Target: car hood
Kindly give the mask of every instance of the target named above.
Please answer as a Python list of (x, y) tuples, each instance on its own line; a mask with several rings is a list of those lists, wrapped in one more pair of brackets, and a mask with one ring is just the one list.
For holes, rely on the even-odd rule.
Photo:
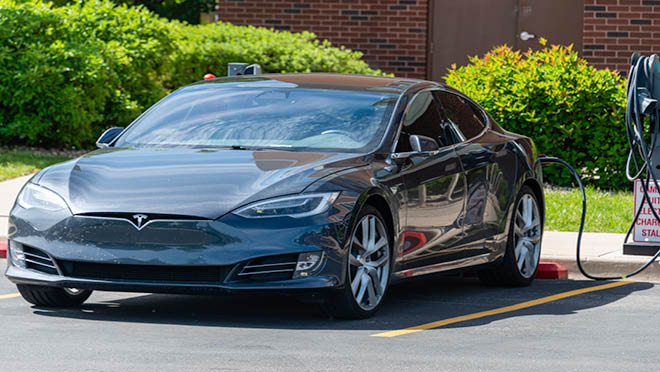
[(74, 160), (50, 167), (35, 179), (36, 183), (55, 191), (66, 200), (73, 214), (121, 213), (144, 213), (199, 217), (214, 219), (250, 202), (280, 195), (299, 193), (316, 180), (345, 169), (368, 164), (368, 156), (358, 154), (278, 151), (218, 150), (182, 148), (166, 149), (144, 149), (120, 148), (99, 150)]

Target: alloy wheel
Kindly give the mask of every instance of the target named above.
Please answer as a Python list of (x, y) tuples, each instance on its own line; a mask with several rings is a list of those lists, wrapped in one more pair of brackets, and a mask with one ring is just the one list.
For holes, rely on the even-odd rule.
[(514, 249), (516, 264), (521, 275), (526, 278), (530, 278), (534, 273), (538, 264), (540, 255), (541, 235), (541, 223), (538, 205), (535, 199), (529, 194), (524, 194), (520, 200), (516, 209), (516, 216), (514, 222)]
[(351, 288), (355, 301), (363, 310), (368, 311), (376, 308), (382, 299), (388, 284), (390, 265), (390, 245), (387, 232), (380, 218), (372, 214), (367, 214), (359, 221), (351, 239), (351, 244), (349, 254), (349, 277)]

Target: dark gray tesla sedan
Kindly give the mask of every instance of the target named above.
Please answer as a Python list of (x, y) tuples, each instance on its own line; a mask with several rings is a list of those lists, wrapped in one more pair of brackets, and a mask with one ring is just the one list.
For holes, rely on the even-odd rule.
[(335, 74), (276, 74), (249, 77), (220, 78), (189, 85), (165, 97), (126, 128), (111, 128), (98, 139), (99, 150), (76, 159), (46, 168), (32, 178), (19, 195), (9, 217), (9, 263), (6, 274), (27, 301), (40, 306), (76, 306), (85, 301), (93, 290), (175, 293), (280, 292), (322, 302), (336, 317), (365, 318), (378, 311), (391, 282), (430, 273), (476, 270), (484, 282), (506, 285), (528, 285), (534, 277), (539, 260), (544, 214), (541, 174), (533, 167), (537, 154), (531, 139), (502, 130), (481, 107), (459, 92), (432, 81)]

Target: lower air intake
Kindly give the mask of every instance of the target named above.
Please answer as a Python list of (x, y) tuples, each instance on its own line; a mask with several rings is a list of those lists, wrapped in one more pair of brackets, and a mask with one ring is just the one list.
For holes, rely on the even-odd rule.
[(64, 275), (70, 277), (88, 279), (111, 280), (144, 281), (181, 283), (220, 283), (224, 281), (231, 267), (223, 266), (179, 266), (157, 265), (137, 265), (94, 263), (71, 261), (64, 261), (60, 260), (58, 262)]
[(38, 249), (29, 246), (23, 245), (23, 252), (25, 256), (26, 268), (48, 274), (54, 275), (58, 275), (59, 273), (56, 266), (54, 262), (50, 256), (44, 252)]
[(246, 263), (238, 274), (234, 279), (240, 281), (244, 280), (253, 281), (269, 281), (288, 280), (292, 278), (297, 264), (297, 254), (292, 254), (290, 255), (284, 255), (264, 257), (250, 260)]

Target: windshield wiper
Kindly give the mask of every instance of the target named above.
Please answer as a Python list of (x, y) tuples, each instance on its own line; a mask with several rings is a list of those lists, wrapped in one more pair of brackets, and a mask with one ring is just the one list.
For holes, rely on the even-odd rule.
[(290, 151), (291, 147), (289, 146), (278, 146), (274, 145), (268, 146), (250, 146), (236, 145), (232, 145), (227, 147), (233, 150), (253, 150), (257, 151), (261, 150), (282, 151)]

